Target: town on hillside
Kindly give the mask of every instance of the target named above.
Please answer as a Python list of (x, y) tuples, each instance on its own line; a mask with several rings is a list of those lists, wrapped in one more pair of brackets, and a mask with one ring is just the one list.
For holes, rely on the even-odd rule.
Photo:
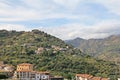
[[(51, 75), (51, 73), (47, 71), (34, 71), (33, 68), (34, 68), (32, 64), (28, 63), (24, 63), (18, 64), (16, 68), (15, 67), (11, 65), (6, 64), (5, 65), (3, 61), (0, 61), (0, 79), (2, 79), (7, 78), (4, 80), (8, 80), (6, 79), (11, 80), (67, 80), (69, 79), (64, 79), (64, 77), (62, 76), (55, 76)], [(106, 78), (98, 77), (88, 74), (77, 74), (74, 76), (75, 78), (71, 80), (110, 80), (110, 78)], [(120, 80), (120, 78), (117, 79)]]

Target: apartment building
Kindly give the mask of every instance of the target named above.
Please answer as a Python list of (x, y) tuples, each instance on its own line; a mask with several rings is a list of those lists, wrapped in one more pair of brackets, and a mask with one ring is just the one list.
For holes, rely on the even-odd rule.
[(49, 72), (43, 72), (33, 71), (33, 65), (28, 63), (23, 63), (18, 65), (17, 64), (17, 69), (14, 74), (14, 78), (13, 76), (14, 80), (49, 80), (50, 78)]

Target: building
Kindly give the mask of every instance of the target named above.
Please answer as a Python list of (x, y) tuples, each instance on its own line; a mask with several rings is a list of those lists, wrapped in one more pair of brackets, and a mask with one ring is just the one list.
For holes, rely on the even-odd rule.
[(107, 78), (98, 77), (94, 77), (89, 80), (110, 80)]
[(76, 74), (76, 80), (109, 80), (109, 78), (96, 77), (93, 76), (88, 74)]
[(44, 48), (43, 47), (39, 47), (36, 51), (35, 49), (35, 53), (38, 54), (43, 53), (44, 52)]
[(2, 63), (0, 65), (0, 72), (13, 72), (14, 68), (14, 66)]
[(89, 79), (93, 78), (93, 76), (88, 74), (76, 74), (76, 80), (91, 80)]
[[(8, 77), (8, 78), (13, 76), (14, 70), (14, 66), (6, 64), (5, 65), (3, 61), (0, 61), (0, 77), (1, 75), (5, 77), (3, 78), (7, 77)], [(1, 76), (0, 78), (1, 80)]]
[(17, 65), (17, 71), (33, 71), (33, 65), (28, 63), (24, 63)]
[(33, 71), (33, 65), (28, 63), (24, 63), (17, 65), (17, 70), (15, 71), (13, 79), (16, 80), (49, 80), (50, 79), (49, 76), (49, 72), (43, 72)]

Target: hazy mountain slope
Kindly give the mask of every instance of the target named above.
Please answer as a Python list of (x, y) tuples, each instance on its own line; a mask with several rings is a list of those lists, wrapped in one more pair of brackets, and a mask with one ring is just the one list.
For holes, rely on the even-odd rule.
[(1, 60), (8, 64), (12, 64), (16, 66), (18, 64), (24, 62), (28, 62), (34, 64), (36, 70), (46, 70), (52, 72), (53, 74), (62, 75), (65, 77), (71, 78), (69, 76), (78, 73), (88, 73), (93, 75), (106, 77), (110, 77), (110, 76), (116, 68), (116, 65), (112, 63), (103, 61), (101, 60), (97, 60), (87, 55), (81, 53), (81, 51), (77, 49), (75, 49), (71, 46), (68, 45), (61, 40), (55, 37), (41, 31), (37, 30), (33, 30), (29, 32), (21, 31), (20, 32), (12, 31), (0, 30), (0, 60)]
[[(83, 52), (95, 57), (97, 57), (101, 59), (113, 61), (118, 60), (116, 61), (120, 62), (120, 35), (115, 35), (117, 36), (114, 35), (103, 39), (90, 39), (88, 40), (82, 39), (82, 42), (81, 39), (76, 41), (76, 39), (72, 40), (67, 40), (66, 43), (70, 44), (82, 50)], [(76, 43), (76, 44), (73, 43), (77, 42)]]
[(86, 40), (81, 38), (77, 38), (73, 40), (66, 40), (65, 42), (75, 47), (77, 47)]

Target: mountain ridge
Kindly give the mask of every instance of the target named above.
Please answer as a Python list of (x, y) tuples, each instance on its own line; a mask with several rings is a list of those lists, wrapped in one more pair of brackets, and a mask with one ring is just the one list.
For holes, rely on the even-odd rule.
[[(111, 36), (101, 39), (91, 39), (85, 40), (87, 39), (82, 39), (82, 41), (77, 38), (78, 39), (76, 42), (76, 39), (70, 40), (65, 41), (66, 43), (71, 45), (79, 49), (80, 49), (85, 53), (92, 56), (96, 57), (100, 59), (112, 61), (115, 61), (116, 58), (120, 57), (120, 35), (111, 35)], [(116, 61), (120, 62), (120, 58), (119, 60)], [(74, 44), (75, 43), (77, 44)]]

